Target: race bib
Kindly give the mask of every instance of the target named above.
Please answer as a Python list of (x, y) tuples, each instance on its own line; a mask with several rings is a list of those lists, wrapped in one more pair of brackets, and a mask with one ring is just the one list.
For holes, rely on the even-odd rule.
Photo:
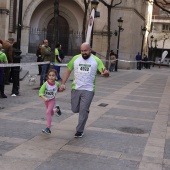
[(53, 91), (46, 91), (45, 96), (48, 98), (54, 98), (55, 96)]
[(78, 72), (81, 73), (89, 74), (91, 71), (91, 65), (89, 64), (79, 64), (78, 68)]

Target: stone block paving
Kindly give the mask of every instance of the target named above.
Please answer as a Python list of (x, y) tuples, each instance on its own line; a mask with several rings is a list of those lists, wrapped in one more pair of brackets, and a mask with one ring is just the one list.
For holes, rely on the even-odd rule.
[[(62, 151), (57, 152), (59, 153), (54, 154), (50, 161), (47, 161), (47, 162), (40, 165), (36, 170), (48, 169), (49, 170), (59, 169), (72, 170), (91, 170), (89, 169), (100, 170), (104, 169), (111, 170), (125, 169), (128, 170), (136, 170), (138, 166), (138, 163), (134, 161), (124, 160), (120, 160), (116, 158), (112, 158), (103, 156), (98, 156), (84, 153), (80, 154), (70, 152)], [(56, 163), (57, 161), (57, 165), (56, 167)]]
[[(89, 118), (86, 125), (84, 138), (78, 139), (73, 138), (79, 115), (71, 112), (71, 104), (70, 89), (72, 77), (69, 78), (65, 91), (57, 94), (57, 104), (61, 106), (62, 114), (59, 118), (54, 114), (52, 124), (52, 134), (48, 135), (42, 134), (41, 131), (46, 125), (45, 107), (42, 99), (38, 97), (39, 81), (39, 76), (36, 77), (36, 83), (29, 86), (27, 78), (20, 82), (20, 96), (14, 97), (10, 96), (12, 87), (11, 85), (5, 87), (5, 92), (8, 97), (7, 99), (0, 99), (0, 106), (4, 106), (5, 109), (0, 110), (0, 169), (7, 170), (81, 170), (101, 170), (105, 169), (110, 170), (170, 170), (170, 130), (169, 126), (170, 122), (169, 114), (170, 96), (170, 69), (160, 68), (155, 67), (148, 70), (119, 70), (110, 74), (110, 78), (105, 78), (97, 75), (97, 84), (95, 96), (90, 109)], [(29, 71), (29, 75), (35, 75), (39, 72), (37, 66), (27, 66), (23, 68)], [(61, 67), (61, 76), (65, 69)], [(107, 104), (104, 108), (100, 104)], [(29, 62), (34, 61), (34, 59), (30, 59)], [(23, 61), (27, 61), (25, 57)]]

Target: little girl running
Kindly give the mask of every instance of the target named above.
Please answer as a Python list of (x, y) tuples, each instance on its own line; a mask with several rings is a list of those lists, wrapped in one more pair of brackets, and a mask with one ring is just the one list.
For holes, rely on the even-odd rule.
[(41, 87), (39, 91), (39, 95), (44, 101), (47, 109), (46, 111), (47, 127), (48, 128), (43, 129), (42, 132), (47, 134), (51, 134), (51, 130), (50, 129), (51, 127), (52, 117), (54, 114), (54, 112), (58, 111), (57, 109), (53, 109), (55, 104), (55, 97), (57, 92), (60, 91), (58, 92), (63, 91), (59, 88), (59, 84), (56, 80), (55, 82), (57, 75), (56, 70), (54, 69), (50, 69), (47, 74), (48, 78), (48, 79)]

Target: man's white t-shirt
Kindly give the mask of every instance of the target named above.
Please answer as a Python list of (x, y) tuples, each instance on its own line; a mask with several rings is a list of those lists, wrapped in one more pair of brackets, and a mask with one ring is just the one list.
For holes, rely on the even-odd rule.
[(75, 56), (74, 56), (70, 62), (69, 62), (67, 66), (70, 71), (74, 70), (74, 79), (72, 85), (72, 89), (85, 90), (91, 91), (95, 91), (95, 79), (97, 71), (98, 69), (101, 73), (103, 68), (104, 70), (105, 68), (102, 62), (99, 58), (92, 54), (91, 55), (87, 60), (83, 59), (82, 55), (80, 54)]

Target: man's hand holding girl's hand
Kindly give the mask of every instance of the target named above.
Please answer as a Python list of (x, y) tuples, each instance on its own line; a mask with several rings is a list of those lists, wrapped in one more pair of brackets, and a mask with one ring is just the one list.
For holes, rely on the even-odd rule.
[(64, 91), (66, 88), (65, 84), (61, 84), (59, 88), (60, 91)]

